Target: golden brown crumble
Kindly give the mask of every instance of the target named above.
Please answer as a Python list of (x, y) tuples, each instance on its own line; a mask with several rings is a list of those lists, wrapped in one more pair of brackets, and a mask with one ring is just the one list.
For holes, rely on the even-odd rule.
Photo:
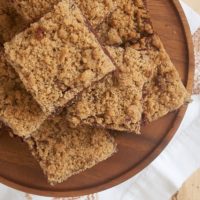
[(30, 28), (19, 34), (10, 42), (5, 44), (5, 48), (8, 60), (19, 74), (26, 88), (30, 91), (45, 113), (51, 113), (56, 111), (56, 109), (64, 106), (80, 92), (95, 82), (103, 78), (107, 74), (115, 69), (115, 67), (109, 58), (104, 52), (94, 35), (90, 31), (85, 24), (84, 19), (80, 11), (72, 1), (68, 0), (59, 3), (52, 12), (47, 14), (36, 23), (32, 24)]
[[(131, 106), (132, 119), (138, 119), (141, 114), (139, 111), (144, 112), (144, 116), (150, 121), (154, 120), (183, 105), (188, 97), (188, 95), (175, 68), (164, 49), (160, 40), (153, 30), (148, 12), (142, 0), (135, 1), (129, 0), (122, 1), (120, 0), (115, 0), (116, 9), (109, 14), (102, 23), (97, 26), (96, 31), (104, 45), (109, 45), (109, 49), (118, 48), (116, 46), (121, 46), (124, 52), (127, 48), (133, 48), (136, 52), (146, 54), (146, 67), (144, 66), (144, 71), (136, 76), (133, 73), (127, 74), (119, 70), (113, 73), (117, 75), (114, 75), (106, 78), (104, 83), (99, 83), (91, 89), (90, 88), (88, 96), (85, 91), (80, 99), (69, 111), (69, 115), (74, 117), (68, 119), (75, 125), (81, 123), (94, 124), (109, 128), (121, 130), (120, 126), (123, 125), (124, 129), (134, 132), (139, 132), (140, 119), (135, 125), (129, 116), (127, 116), (127, 112), (120, 112), (125, 110), (126, 106)], [(124, 80), (132, 78), (140, 77), (140, 86), (135, 85), (136, 90), (133, 96), (131, 92), (126, 92), (126, 87), (120, 89), (116, 84), (120, 76), (125, 77)], [(164, 73), (160, 72), (166, 68), (171, 69), (171, 77), (175, 77), (175, 81), (168, 81)], [(154, 80), (160, 75), (157, 73), (161, 73), (163, 77), (158, 79), (164, 81), (167, 86), (165, 90), (156, 85), (160, 82)], [(108, 91), (115, 91), (116, 95), (112, 95), (106, 96), (103, 92), (107, 86)], [(132, 67), (131, 62), (134, 62), (136, 57), (130, 54), (130, 65), (127, 67)], [(144, 92), (144, 100), (141, 96), (141, 93), (143, 84), (145, 84)], [(164, 105), (162, 101), (165, 95), (169, 98)], [(121, 57), (122, 53), (118, 53), (117, 58), (113, 57), (115, 61)], [(123, 68), (127, 65), (123, 60), (120, 64)], [(140, 68), (139, 64), (134, 66), (133, 71)], [(128, 102), (130, 98), (134, 102), (132, 107)], [(167, 59), (161, 59), (164, 54)], [(170, 90), (171, 86), (176, 88), (174, 90)], [(134, 98), (134, 95), (139, 96), (140, 98)], [(111, 55), (113, 56), (112, 52), (108, 49)], [(160, 91), (154, 89), (159, 87)], [(147, 79), (141, 77), (145, 75)], [(115, 85), (115, 90), (113, 90), (113, 85)], [(141, 63), (139, 59), (137, 63)], [(153, 74), (153, 80), (151, 80)], [(105, 106), (99, 106), (103, 104)]]
[[(68, 113), (70, 121), (75, 125), (82, 123), (87, 124), (94, 125), (94, 124), (108, 128), (120, 130), (126, 130), (134, 132), (139, 132), (140, 122), (141, 113), (144, 109), (144, 116), (150, 121), (162, 116), (172, 110), (176, 109), (182, 105), (186, 99), (187, 93), (179, 78), (174, 66), (169, 59), (162, 59), (163, 54), (167, 55), (159, 39), (154, 33), (147, 10), (142, 0), (97, 0), (91, 3), (91, 0), (80, 1), (76, 0), (81, 10), (96, 30), (104, 45), (107, 45), (107, 49), (119, 66), (126, 66), (121, 68), (127, 69), (132, 68), (131, 73), (126, 73), (120, 70), (116, 71), (107, 77), (102, 81), (91, 87), (83, 93), (77, 102), (70, 108)], [(168, 85), (167, 89), (160, 88), (162, 77), (158, 74), (165, 68), (171, 69), (171, 76), (176, 77), (173, 83), (167, 81), (163, 72), (163, 79), (162, 84)], [(145, 56), (145, 63), (142, 72), (136, 75), (133, 73), (135, 69), (139, 69), (141, 60), (139, 59), (136, 67), (132, 62), (133, 58), (137, 59), (137, 55)], [(85, 51), (82, 55), (82, 63), (85, 63), (92, 58), (96, 58), (96, 52)], [(87, 82), (93, 75), (92, 70), (88, 70), (79, 77), (82, 82)], [(38, 40), (42, 40), (45, 36), (45, 30), (40, 27), (35, 31), (35, 36)], [(130, 79), (133, 83), (130, 90), (126, 91), (121, 84), (121, 76), (125, 81), (127, 85)], [(177, 101), (170, 99), (164, 104), (161, 102), (163, 98), (162, 94), (175, 98), (175, 95), (179, 96)], [(64, 48), (61, 52), (59, 58), (62, 63), (65, 59), (68, 50)], [(168, 91), (171, 83), (176, 88), (176, 92)], [(62, 90), (66, 89), (62, 82), (58, 81), (57, 83)], [(77, 36), (73, 35), (71, 38), (72, 41), (77, 41)], [(142, 90), (144, 83), (145, 87), (143, 92), (144, 96), (144, 101), (141, 96)], [(59, 36), (63, 37), (65, 33), (59, 30)], [(127, 64), (125, 57), (129, 57), (131, 62)], [(107, 91), (113, 95), (105, 95), (106, 91)], [(153, 81), (150, 80), (154, 72)], [(129, 95), (128, 100), (123, 99)], [(157, 93), (152, 93), (153, 89)], [(150, 83), (145, 84), (146, 80)], [(160, 92), (157, 91), (159, 87)], [(143, 101), (145, 102), (143, 107)]]
[(12, 7), (16, 10), (18, 14), (22, 16), (26, 21), (30, 22), (40, 18), (41, 17), (45, 14), (52, 9), (53, 9), (54, 5), (55, 5), (62, 0), (28, 0), (30, 1), (24, 0), (8, 0), (11, 6)]
[(46, 118), (39, 106), (32, 97), (25, 89), (21, 81), (16, 73), (12, 67), (6, 62), (5, 58), (5, 54), (4, 54), (1, 49), (0, 56), (0, 112), (0, 119), (7, 125), (11, 128), (16, 135), (26, 137), (28, 136), (40, 126)]
[(143, 1), (123, 0), (115, 0), (116, 9), (110, 13), (108, 17), (100, 24), (99, 25), (96, 30), (101, 41), (107, 45), (123, 45), (123, 44), (128, 42), (130, 43), (134, 43), (138, 40), (145, 35), (153, 34), (153, 30), (151, 25), (150, 22), (148, 13), (145, 8), (143, 4)]
[(112, 11), (116, 9), (116, 1), (114, 0), (79, 0), (75, 0), (75, 1), (78, 5), (80, 9), (83, 13), (85, 16), (90, 22), (93, 27), (94, 28), (104, 21), (107, 16), (109, 16), (109, 15)]
[(143, 91), (143, 99), (144, 105), (143, 104), (144, 112), (143, 110), (144, 120), (150, 122), (156, 120), (170, 112), (176, 110), (185, 103), (186, 103), (189, 98), (189, 95), (183, 84), (177, 71), (175, 67), (171, 61), (162, 44), (159, 37), (155, 36), (156, 38), (154, 45), (158, 46), (158, 51), (157, 55), (154, 60), (155, 66), (156, 66), (152, 80), (145, 84)]
[[(96, 31), (101, 39), (103, 45), (107, 45), (107, 49), (110, 54), (119, 68), (111, 75), (107, 77), (102, 81), (91, 87), (83, 93), (79, 99), (74, 103), (72, 107), (68, 109), (68, 120), (75, 126), (82, 123), (84, 124), (95, 125), (106, 128), (122, 131), (126, 131), (140, 133), (141, 118), (143, 110), (142, 90), (145, 82), (149, 80), (153, 74), (153, 70), (154, 66), (152, 62), (154, 48), (152, 51), (148, 46), (153, 41), (145, 41), (145, 34), (151, 40), (152, 31), (143, 30), (145, 20), (146, 22), (148, 15), (141, 1), (123, 1), (117, 0), (112, 1), (116, 8), (107, 16), (105, 16), (105, 20), (97, 26)], [(84, 13), (84, 7), (80, 7)], [(134, 35), (134, 41), (131, 39)], [(105, 28), (109, 26), (109, 30)], [(117, 47), (119, 45), (122, 47)]]
[(116, 152), (116, 145), (113, 137), (105, 130), (86, 127), (80, 127), (77, 129), (73, 129), (68, 127), (65, 117), (66, 113), (64, 111), (63, 113), (50, 120), (47, 120), (40, 128), (40, 129), (33, 134), (32, 137), (26, 140), (34, 157), (37, 159), (46, 176), (48, 177), (48, 181), (52, 184), (60, 183), (67, 179), (71, 176), (81, 172), (87, 169), (92, 167), (98, 163), (106, 159)]
[(122, 131), (128, 131), (138, 133), (140, 133), (140, 122), (143, 109), (142, 106), (142, 91), (145, 80), (146, 81), (150, 78), (151, 74), (151, 70), (152, 66), (150, 64), (151, 62), (148, 51), (138, 51), (131, 47), (124, 48), (114, 47), (107, 47), (107, 49), (119, 67), (114, 73), (107, 76), (104, 80), (97, 83), (88, 89), (84, 91), (76, 102), (72, 106), (68, 108), (68, 120), (75, 126), (81, 123), (91, 125), (95, 124), (102, 127)]

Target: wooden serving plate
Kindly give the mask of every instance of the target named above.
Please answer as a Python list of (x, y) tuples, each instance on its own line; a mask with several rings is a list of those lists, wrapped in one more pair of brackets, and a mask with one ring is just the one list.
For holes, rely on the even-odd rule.
[[(119, 152), (111, 158), (80, 174), (72, 177), (65, 182), (54, 187), (50, 186), (47, 182), (39, 166), (30, 153), (27, 146), (18, 139), (11, 139), (5, 131), (0, 136), (0, 182), (14, 188), (27, 192), (40, 195), (51, 196), (79, 196), (104, 190), (114, 186), (132, 177), (143, 169), (158, 156), (170, 141), (176, 132), (184, 116), (186, 109), (186, 105), (178, 111), (168, 114), (167, 116), (143, 128), (141, 136), (129, 134), (122, 134), (117, 136), (118, 148)], [(177, 68), (187, 89), (191, 92), (192, 88), (194, 63), (192, 42), (190, 33), (186, 19), (178, 0), (147, 0), (148, 6), (155, 30), (158, 32), (173, 62)]]

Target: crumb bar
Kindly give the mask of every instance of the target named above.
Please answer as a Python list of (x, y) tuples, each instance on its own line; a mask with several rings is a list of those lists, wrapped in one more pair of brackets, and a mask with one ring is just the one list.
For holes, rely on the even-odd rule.
[(87, 169), (92, 167), (98, 163), (106, 159), (116, 152), (116, 144), (113, 137), (106, 131), (101, 129), (97, 129), (86, 127), (80, 127), (77, 129), (73, 129), (68, 126), (65, 119), (65, 113), (63, 113), (58, 116), (52, 119), (47, 120), (32, 136), (24, 141), (28, 144), (33, 155), (38, 161), (45, 175), (47, 176), (49, 183), (53, 185), (57, 183), (61, 183), (73, 175), (77, 174)]
[[(150, 79), (153, 73), (153, 64), (150, 55), (153, 56), (153, 52), (144, 45), (140, 48), (136, 48), (139, 40), (142, 40), (143, 35), (152, 36), (152, 30), (149, 22), (149, 31), (143, 23), (148, 21), (148, 16), (144, 9), (144, 5), (138, 1), (124, 1), (116, 0), (115, 3), (116, 9), (109, 14), (102, 23), (99, 24), (95, 30), (102, 42), (106, 47), (108, 51), (117, 64), (118, 68), (113, 74), (105, 78), (105, 80), (93, 86), (83, 93), (79, 99), (68, 110), (68, 118), (70, 123), (75, 126), (82, 123), (84, 124), (93, 125), (120, 131), (125, 131), (137, 133), (140, 133), (141, 120), (143, 109), (142, 92), (145, 81), (146, 82)], [(112, 29), (107, 29), (106, 27), (112, 27)], [(127, 33), (127, 29), (132, 32)]]
[(69, 122), (75, 126), (81, 124), (94, 125), (115, 130), (122, 131), (127, 131), (131, 132), (140, 133), (140, 123), (142, 115), (143, 110), (142, 99), (142, 91), (145, 80), (148, 80), (151, 75), (151, 61), (149, 55), (147, 51), (136, 51), (132, 46), (124, 48), (118, 47), (107, 47), (107, 49), (110, 53), (113, 59), (117, 62), (118, 68), (114, 73), (107, 76), (104, 80), (99, 82), (83, 92), (77, 100), (72, 106), (68, 108), (68, 114), (67, 114)]
[(0, 120), (4, 122), (8, 126), (9, 126), (17, 136), (27, 137), (41, 125), (46, 118), (39, 106), (29, 93), (27, 92), (18, 76), (12, 67), (7, 63), (5, 59), (5, 55), (1, 49), (0, 56)]
[(53, 9), (54, 5), (55, 5), (62, 0), (32, 0), (26, 1), (28, 0), (7, 0), (9, 1), (11, 6), (15, 9), (17, 13), (23, 17), (23, 19), (27, 21), (27, 22), (31, 22), (37, 19), (38, 19), (48, 12), (52, 9)]
[[(69, 110), (69, 120), (72, 124), (76, 125), (81, 123), (85, 124), (96, 125), (117, 130), (134, 132), (139, 133), (140, 131), (141, 117), (142, 111), (145, 121), (151, 121), (159, 118), (171, 111), (178, 109), (187, 100), (188, 95), (174, 66), (170, 60), (160, 41), (158, 36), (154, 33), (147, 10), (142, 1), (124, 1), (116, 0), (118, 7), (106, 19), (106, 20), (97, 27), (96, 31), (103, 42), (103, 44), (108, 46), (108, 51), (117, 62), (119, 67), (114, 74), (109, 76), (104, 83), (99, 83), (89, 90), (87, 95), (86, 91), (81, 97)], [(170, 74), (164, 73), (165, 70), (171, 70)], [(123, 84), (114, 85), (114, 82), (123, 83)], [(164, 84), (162, 89), (161, 83)], [(167, 80), (171, 78), (171, 81)]]
[(5, 44), (5, 50), (9, 61), (18, 73), (27, 90), (30, 91), (33, 96), (40, 105), (42, 109), (45, 113), (52, 113), (65, 106), (68, 102), (74, 98), (83, 90), (102, 78), (109, 73), (115, 70), (115, 66), (100, 45), (92, 32), (88, 28), (80, 11), (72, 1), (67, 0), (59, 3), (52, 12), (49, 13), (42, 18), (36, 23), (32, 24), (31, 27), (16, 36), (9, 42)]
[(75, 1), (85, 16), (90, 22), (94, 29), (95, 28), (100, 24), (103, 23), (106, 18), (106, 17), (110, 15), (110, 13), (116, 9), (117, 5), (115, 0), (83, 0), (75, 0)]
[(154, 44), (157, 48), (157, 52), (155, 52), (155, 57), (153, 61), (156, 67), (155, 68), (154, 73), (152, 78), (149, 82), (144, 85), (143, 94), (143, 103), (144, 101), (143, 107), (144, 111), (143, 112), (144, 121), (149, 122), (156, 120), (173, 111), (176, 110), (189, 101), (189, 95), (183, 84), (179, 75), (175, 67), (171, 61), (158, 36), (155, 35), (155, 40)]

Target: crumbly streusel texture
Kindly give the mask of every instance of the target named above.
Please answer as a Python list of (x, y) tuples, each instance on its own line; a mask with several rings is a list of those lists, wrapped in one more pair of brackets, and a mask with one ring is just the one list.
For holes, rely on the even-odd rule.
[(150, 21), (148, 13), (142, 0), (113, 0), (114, 3), (115, 1), (116, 8), (105, 19), (96, 29), (96, 31), (99, 37), (104, 44), (109, 45), (119, 45), (123, 46), (127, 43), (135, 43), (139, 40), (145, 35), (146, 36), (150, 34), (153, 34), (153, 29), (151, 24)]
[[(115, 0), (116, 9), (107, 16), (103, 23), (99, 24), (96, 29), (97, 33), (104, 45), (107, 45), (109, 52), (117, 63), (119, 67), (115, 73), (106, 78), (104, 82), (97, 84), (82, 95), (80, 99), (69, 109), (69, 121), (75, 125), (81, 123), (101, 126), (113, 129), (139, 133), (142, 113), (143, 113), (146, 121), (150, 121), (155, 120), (163, 116), (169, 112), (177, 109), (187, 101), (188, 95), (175, 68), (164, 49), (158, 36), (154, 33), (147, 10), (142, 1), (138, 1), (126, 0), (127, 1)], [(171, 71), (168, 74), (167, 70)]]
[[(96, 27), (96, 31), (104, 46), (105, 45), (112, 58), (117, 63), (118, 69), (113, 74), (108, 76), (101, 82), (91, 87), (83, 93), (79, 99), (68, 110), (68, 120), (75, 126), (82, 123), (86, 124), (93, 125), (120, 131), (125, 131), (137, 133), (140, 133), (141, 120), (143, 109), (142, 92), (145, 81), (146, 82), (150, 79), (153, 73), (154, 64), (152, 62), (151, 56), (154, 57), (152, 49), (147, 49), (147, 44), (141, 39), (145, 33), (151, 40), (152, 28), (149, 22), (148, 27), (150, 29), (145, 28), (144, 20), (147, 27), (148, 15), (141, 1), (134, 1), (130, 0), (126, 1), (115, 0), (117, 1), (112, 1), (116, 8), (107, 16), (105, 16), (105, 20)], [(139, 41), (144, 43), (143, 46), (136, 47)], [(84, 7), (80, 7), (84, 13)], [(88, 18), (92, 24), (92, 19)], [(83, 3), (81, 0), (79, 4)]]
[(88, 20), (90, 21), (90, 22), (94, 29), (95, 28), (104, 21), (107, 16), (109, 16), (109, 15), (112, 11), (116, 9), (117, 5), (115, 0), (79, 0), (75, 0), (75, 1), (78, 5), (80, 9)]
[(65, 118), (65, 113), (63, 113), (53, 119), (46, 121), (35, 134), (33, 134), (31, 138), (29, 138), (24, 142), (27, 142), (33, 155), (38, 161), (45, 175), (47, 176), (48, 180), (52, 185), (63, 182), (71, 176), (79, 173), (87, 169), (92, 167), (98, 163), (106, 159), (116, 152), (116, 145), (113, 137), (105, 130), (86, 127), (80, 127), (77, 129), (71, 129), (67, 124)]
[(126, 131), (138, 133), (140, 132), (140, 122), (143, 109), (142, 106), (142, 91), (145, 80), (148, 80), (151, 75), (151, 71), (150, 58), (147, 51), (138, 51), (130, 46), (126, 48), (114, 47), (107, 47), (112, 57), (116, 62), (119, 67), (114, 73), (107, 76), (104, 80), (99, 82), (83, 92), (79, 98), (72, 106), (68, 108), (68, 120), (75, 126), (82, 123), (90, 125), (96, 125), (102, 127), (116, 130), (121, 131)]
[(171, 61), (160, 40), (156, 35), (157, 39), (157, 43), (158, 51), (157, 55), (154, 60), (155, 66), (154, 74), (152, 79), (150, 82), (146, 83), (143, 89), (143, 103), (144, 101), (143, 108), (144, 108), (143, 115), (145, 121), (150, 122), (158, 119), (162, 117), (172, 111), (176, 110), (185, 103), (187, 103), (189, 99), (189, 95), (183, 84), (179, 75), (175, 67)]
[(95, 82), (103, 78), (107, 74), (115, 69), (115, 67), (107, 55), (106, 55), (95, 37), (88, 28), (80, 11), (72, 1), (68, 0), (59, 3), (52, 12), (49, 13), (42, 18), (36, 23), (32, 24), (31, 27), (16, 36), (10, 42), (5, 44), (5, 50), (9, 61), (18, 73), (28, 91), (30, 91), (33, 96), (40, 105), (42, 109), (45, 113), (51, 113), (64, 106), (84, 89), (90, 86)]
[[(109, 0), (105, 1), (97, 0), (93, 3), (89, 0), (82, 1), (76, 0), (81, 10), (90, 22), (103, 44), (107, 46), (108, 51), (119, 66), (117, 71), (112, 75), (110, 75), (100, 82), (94, 85), (82, 94), (69, 110), (68, 114), (68, 118), (71, 123), (76, 126), (80, 123), (99, 126), (122, 131), (140, 132), (140, 127), (142, 112), (144, 112), (145, 120), (150, 121), (157, 119), (171, 111), (180, 107), (187, 99), (188, 95), (175, 69), (163, 47), (159, 39), (155, 34), (151, 25), (150, 18), (142, 0)], [(175, 81), (168, 81), (163, 72), (166, 68), (171, 69), (170, 76), (175, 77)], [(161, 85), (161, 79), (165, 80)], [(144, 101), (141, 94), (144, 93)], [(144, 91), (142, 89), (145, 83)], [(151, 80), (152, 74), (154, 79)], [(166, 86), (161, 86), (163, 83)], [(172, 86), (175, 89), (171, 90)]]
[(35, 20), (40, 18), (41, 17), (45, 14), (52, 9), (53, 9), (53, 6), (57, 4), (57, 3), (61, 1), (61, 0), (24, 0), (7, 0), (9, 1), (11, 6), (16, 10), (18, 14), (22, 16), (26, 21), (31, 22)]
[[(38, 19), (48, 12), (53, 9), (54, 5), (55, 5), (61, 1), (62, 0), (28, 0), (30, 1), (24, 0), (9, 0), (11, 7), (13, 7), (19, 15), (23, 17), (26, 21), (31, 22), (37, 19)], [(75, 0), (75, 1), (83, 12), (85, 16), (89, 19), (91, 23), (94, 27), (104, 21), (105, 17), (109, 15), (111, 11), (115, 9), (116, 7), (115, 0), (94, 0), (96, 1), (90, 0)]]
[(13, 10), (7, 0), (0, 0), (0, 43), (2, 43), (6, 42), (10, 40), (14, 37), (14, 35), (18, 33), (24, 29), (26, 25), (25, 21)]
[(123, 46), (127, 43), (135, 43), (143, 37), (153, 33), (154, 32), (150, 21), (148, 13), (143, 0), (94, 0), (96, 1), (88, 0), (76, 0), (79, 7), (84, 14), (90, 22), (94, 29), (95, 29), (98, 36), (105, 45), (114, 46)]
[(1, 49), (0, 56), (0, 119), (7, 125), (11, 128), (16, 135), (24, 137), (27, 137), (41, 125), (46, 118), (39, 106), (29, 93), (27, 92), (18, 76), (12, 67), (7, 63), (5, 59), (5, 55)]

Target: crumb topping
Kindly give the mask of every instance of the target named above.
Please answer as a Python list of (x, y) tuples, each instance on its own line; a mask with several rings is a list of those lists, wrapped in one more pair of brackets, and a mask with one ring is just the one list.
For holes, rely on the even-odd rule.
[(79, 127), (78, 129), (74, 129), (70, 128), (66, 122), (65, 115), (65, 111), (63, 113), (51, 120), (47, 120), (40, 128), (40, 129), (33, 134), (32, 137), (26, 140), (28, 144), (33, 155), (35, 156), (44, 172), (47, 176), (49, 181), (52, 185), (58, 183), (62, 182), (71, 176), (81, 172), (87, 169), (92, 167), (98, 163), (106, 159), (116, 152), (116, 145), (113, 137), (105, 130), (93, 128), (85, 127)]
[(0, 56), (0, 112), (0, 119), (7, 125), (11, 128), (16, 135), (26, 137), (30, 135), (34, 131), (42, 124), (46, 117), (43, 113), (39, 106), (28, 92), (27, 92), (18, 76), (12, 67), (7, 63), (5, 59), (5, 55), (1, 49)]
[(83, 17), (80, 11), (72, 1), (63, 1), (57, 5), (53, 11), (42, 18), (36, 23), (32, 24), (30, 28), (19, 34), (10, 42), (5, 44), (5, 48), (8, 60), (19, 74), (24, 84), (38, 102), (45, 113), (50, 113), (54, 112), (59, 108), (64, 106), (85, 88), (89, 87), (93, 83), (103, 78), (107, 74), (115, 69), (115, 67), (109, 58), (104, 52), (94, 35), (90, 31), (86, 25)]
[(8, 0), (11, 6), (12, 7), (16, 10), (18, 14), (22, 16), (26, 21), (31, 22), (37, 19), (38, 19), (48, 12), (52, 9), (53, 9), (54, 5), (55, 5), (61, 1), (62, 0), (28, 0), (30, 1), (24, 0)]

